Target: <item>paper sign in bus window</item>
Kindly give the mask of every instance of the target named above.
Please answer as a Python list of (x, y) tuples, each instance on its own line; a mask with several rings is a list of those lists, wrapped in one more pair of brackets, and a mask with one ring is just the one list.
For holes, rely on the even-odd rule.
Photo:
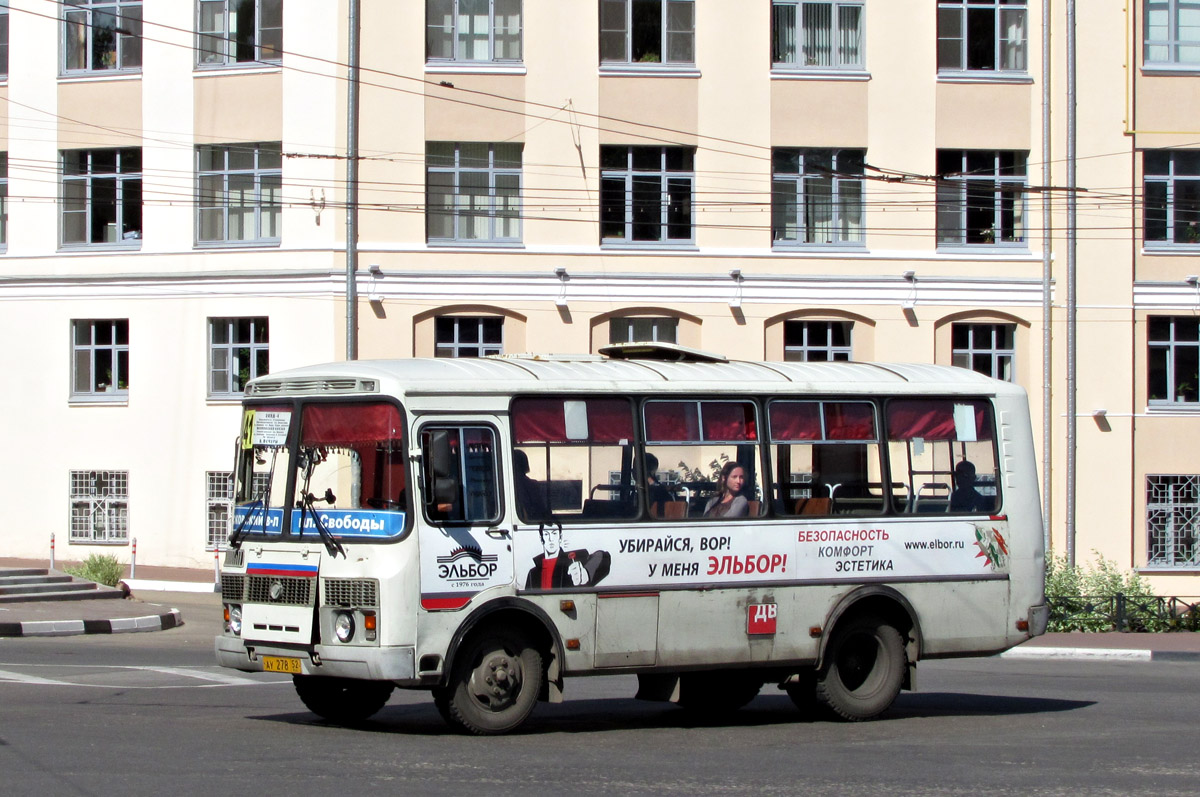
[(978, 440), (976, 430), (975, 407), (970, 404), (954, 404), (954, 420), (957, 442), (974, 442)]
[(254, 421), (252, 437), (253, 444), (257, 446), (285, 446), (292, 412), (281, 412), (259, 411), (254, 414)]

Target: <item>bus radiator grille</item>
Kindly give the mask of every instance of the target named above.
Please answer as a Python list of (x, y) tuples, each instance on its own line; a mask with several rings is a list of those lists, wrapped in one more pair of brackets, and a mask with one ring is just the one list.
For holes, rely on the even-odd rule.
[(323, 580), (323, 588), (324, 604), (336, 606), (373, 607), (378, 607), (378, 582), (374, 579), (350, 579), (328, 578)]
[[(250, 575), (248, 579), (246, 602), (294, 605), (312, 605), (314, 596), (312, 586), (315, 579), (300, 577), (268, 576)], [(271, 599), (271, 587), (277, 581), (282, 588), (278, 598)]]

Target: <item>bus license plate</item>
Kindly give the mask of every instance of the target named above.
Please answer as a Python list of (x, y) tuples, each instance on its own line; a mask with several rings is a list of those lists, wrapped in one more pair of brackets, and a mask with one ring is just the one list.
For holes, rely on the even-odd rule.
[(264, 672), (272, 672), (298, 674), (302, 673), (301, 666), (301, 660), (298, 658), (267, 656), (263, 656), (261, 659)]

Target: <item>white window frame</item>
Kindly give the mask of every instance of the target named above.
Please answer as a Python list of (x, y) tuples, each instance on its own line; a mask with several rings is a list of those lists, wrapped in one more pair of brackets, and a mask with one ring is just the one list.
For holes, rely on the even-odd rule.
[[(437, 316), (434, 320), (434, 357), (445, 358), (475, 357), (504, 354), (504, 316)], [(499, 325), (500, 341), (485, 341), (487, 328), (494, 323)], [(464, 339), (464, 333), (468, 327), (473, 328), (475, 340)], [(451, 335), (442, 339), (439, 334), (445, 326), (450, 328)]]
[[(196, 147), (196, 241), (198, 246), (233, 246), (278, 245), (280, 241), (282, 177), (282, 150), (280, 142), (256, 142), (254, 143), (200, 145)], [(242, 229), (251, 233), (239, 238), (230, 237), (230, 219), (239, 210), (242, 216)], [(206, 218), (219, 218), (221, 235), (205, 235)], [(249, 154), (250, 160), (247, 164), (235, 163), (236, 157)], [(220, 161), (215, 169), (211, 164)]]
[[(521, 205), (522, 183), (522, 145), (511, 143), (426, 142), (426, 226), (427, 242), (431, 244), (511, 245), (522, 241)], [(448, 218), (451, 222), (451, 235), (435, 234), (435, 227)], [(482, 222), (486, 219), (486, 229), (481, 236), (472, 221)], [(486, 157), (480, 150), (486, 146)]]
[[(1027, 153), (1019, 151), (938, 150), (936, 231), (938, 249), (955, 248), (1002, 247), (1028, 249), (1027, 202), (1028, 174)], [(972, 214), (976, 212), (990, 214), (991, 224), (985, 228), (972, 226)], [(1011, 215), (1011, 229), (1007, 229), (1002, 222)]]
[[(679, 318), (671, 316), (614, 316), (609, 319), (609, 344), (632, 342), (657, 342), (678, 343)], [(649, 330), (648, 336), (638, 336), (638, 326)]]
[[(522, 0), (426, 0), (426, 62), (432, 64), (481, 63), (520, 64), (523, 57), (523, 16)], [(482, 57), (474, 57), (467, 52), (472, 40), (481, 43), (486, 36), (486, 54)], [(487, 7), (486, 16), (481, 12), (483, 5)], [(478, 30), (481, 22), (486, 32)], [(515, 28), (512, 26), (515, 8)]]
[(83, 470), (71, 470), (70, 475), (69, 504), (70, 508), (70, 543), (122, 545), (129, 543), (129, 471)]
[[(208, 319), (208, 397), (218, 399), (237, 399), (243, 396), (246, 381), (269, 373), (269, 319), (265, 317), (223, 317)], [(248, 340), (238, 340), (240, 328), (248, 323)], [(220, 330), (224, 331), (224, 342), (216, 342)], [(266, 359), (265, 367), (259, 367), (262, 358)], [(218, 359), (224, 359), (224, 367), (219, 366)], [(226, 389), (218, 389), (222, 381)], [(241, 376), (243, 370), (246, 374), (245, 380)]]
[[(1200, 406), (1200, 324), (1195, 317), (1182, 315), (1155, 315), (1147, 318), (1147, 399), (1150, 407)], [(1158, 392), (1153, 382), (1156, 369), (1154, 361), (1162, 357), (1161, 373), (1166, 382)], [(1167, 333), (1164, 337), (1154, 338), (1154, 328), (1160, 320), (1167, 322)], [(1190, 328), (1186, 331), (1180, 330), (1181, 326)]]
[(142, 0), (63, 0), (62, 37), (61, 49), (62, 59), (61, 69), (63, 75), (123, 72), (139, 72), (142, 68)]
[[(822, 3), (808, 0), (772, 0), (772, 67), (779, 70), (846, 70), (861, 71), (865, 69), (865, 0), (826, 0)], [(822, 24), (822, 11), (828, 26)]]
[[(853, 336), (854, 322), (845, 320), (790, 319), (783, 322), (784, 360), (798, 362), (820, 362), (849, 361), (853, 359)], [(801, 329), (801, 343), (788, 345), (788, 330), (797, 328)], [(845, 344), (835, 343), (833, 338), (835, 324), (843, 328)]]
[[(975, 371), (991, 378), (1012, 382), (1014, 378), (1016, 324), (995, 322), (963, 322), (951, 324), (952, 365)], [(967, 335), (966, 346), (955, 345), (956, 333), (961, 330)], [(977, 367), (980, 357), (988, 364), (986, 368)]]
[[(600, 64), (640, 68), (660, 68), (664, 66), (690, 67), (695, 65), (695, 21), (696, 5), (694, 0), (600, 0)], [(639, 55), (633, 51), (640, 36), (635, 29), (634, 6), (659, 5), (659, 34), (656, 54), (651, 48)], [(686, 24), (680, 26), (677, 13), (687, 16)]]
[[(1200, 250), (1200, 185), (1200, 150), (1145, 150), (1143, 154), (1143, 227), (1144, 243), (1147, 248), (1172, 248)], [(1162, 170), (1156, 162), (1166, 158), (1166, 169)], [(1160, 230), (1151, 231), (1152, 218)]]
[(1200, 569), (1200, 474), (1147, 474), (1146, 482), (1147, 567)]
[[(693, 246), (695, 241), (695, 152), (693, 148), (669, 146), (658, 147), (601, 145), (600, 231), (602, 247), (659, 248)], [(637, 221), (638, 210), (636, 183), (648, 184), (653, 181), (658, 183), (658, 221)], [(687, 237), (671, 235), (673, 229), (678, 229), (683, 224), (671, 221), (673, 209), (686, 213)], [(656, 149), (658, 166), (651, 168), (635, 164), (637, 153), (652, 156)], [(656, 237), (636, 237), (635, 226), (648, 225), (658, 229)], [(685, 185), (687, 194), (685, 203), (672, 201), (672, 186)], [(606, 218), (606, 213), (614, 213), (619, 207), (623, 219)], [(614, 187), (619, 184), (622, 188), (619, 202), (614, 196)], [(684, 168), (672, 168), (671, 163), (677, 157)], [(612, 232), (619, 223), (623, 235), (606, 234)], [(624, 160), (624, 166), (615, 165), (618, 160)]]
[[(1143, 0), (1143, 64), (1150, 68), (1161, 67), (1184, 70), (1200, 70), (1200, 0)], [(1152, 17), (1157, 15), (1160, 19), (1152, 22)], [(1185, 38), (1190, 29), (1192, 38)], [(1185, 25), (1185, 21), (1192, 23)]]
[[(277, 65), (282, 61), (283, 17), (283, 0), (196, 0), (196, 63), (199, 68), (219, 68), (262, 65)], [(253, 29), (249, 41), (241, 43), (243, 47), (249, 47), (251, 52), (239, 51), (238, 31), (231, 30), (231, 22), (239, 22), (240, 8), (244, 4), (253, 6)], [(277, 17), (280, 24), (264, 26), (264, 8), (271, 17)], [(213, 12), (212, 19), (216, 24), (205, 27), (205, 9)]]
[[(142, 149), (138, 147), (101, 148), (60, 151), (60, 239), (62, 248), (140, 248), (143, 222), (143, 194)], [(101, 187), (112, 182), (112, 215), (110, 221), (98, 215), (98, 204)], [(111, 154), (114, 164), (112, 171), (97, 164), (102, 155), (106, 158)], [(81, 221), (83, 226), (83, 239), (78, 241), (70, 228)], [(93, 240), (96, 224), (103, 224), (103, 240)]]
[[(123, 402), (127, 400), (129, 392), (129, 319), (80, 319), (71, 321), (71, 401)], [(98, 377), (98, 371), (104, 359), (98, 361), (97, 354), (107, 355), (109, 381), (101, 381)], [(106, 342), (98, 342), (100, 325), (107, 325)], [(86, 362), (87, 384), (81, 384), (81, 366)]]
[(9, 72), (9, 49), (10, 27), (9, 0), (0, 0), (0, 82), (7, 80)]
[[(1028, 71), (1028, 30), (1029, 22), (1028, 3), (1021, 0), (939, 0), (937, 10), (937, 62), (939, 75), (967, 75), (975, 78), (989, 74), (1002, 75), (1026, 75)], [(975, 15), (991, 15), (991, 42), (984, 43), (992, 48), (992, 59), (989, 65), (972, 65), (971, 60), (972, 45), (977, 41), (971, 37), (970, 18)]]
[[(865, 247), (865, 180), (864, 173), (865, 151), (854, 149), (823, 149), (775, 148), (772, 155), (772, 246), (778, 248), (791, 248), (827, 245)], [(787, 210), (795, 208), (794, 221), (788, 222)], [(828, 213), (828, 221), (820, 219), (822, 209)], [(820, 195), (822, 188), (827, 192), (824, 198)]]

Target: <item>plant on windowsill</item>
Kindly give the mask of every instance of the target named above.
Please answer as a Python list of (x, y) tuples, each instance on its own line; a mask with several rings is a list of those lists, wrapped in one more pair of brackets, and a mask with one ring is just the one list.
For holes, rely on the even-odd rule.
[(995, 232), (992, 227), (988, 227), (981, 230), (980, 234), (983, 244), (991, 245), (995, 243)]
[(1194, 220), (1185, 225), (1184, 229), (1183, 242), (1191, 244), (1200, 243), (1200, 227)]
[(638, 62), (641, 63), (660, 63), (661, 59), (660, 55), (656, 53), (648, 52), (639, 57)]

